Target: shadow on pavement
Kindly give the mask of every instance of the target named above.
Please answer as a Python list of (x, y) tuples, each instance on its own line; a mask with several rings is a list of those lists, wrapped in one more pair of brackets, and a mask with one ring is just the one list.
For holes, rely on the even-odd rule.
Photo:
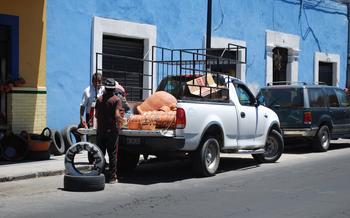
[[(311, 144), (309, 144), (305, 142), (298, 142), (294, 144), (292, 143), (290, 143), (286, 144), (285, 147), (284, 153), (289, 154), (299, 154), (316, 153), (320, 153), (318, 152), (313, 151)], [(350, 148), (350, 143), (349, 142), (345, 142), (340, 140), (333, 140), (335, 141), (331, 141), (331, 144), (329, 150), (336, 150)]]
[[(192, 170), (192, 166), (190, 160), (188, 159), (169, 161), (160, 161), (155, 158), (140, 164), (133, 173), (128, 174), (123, 176), (119, 179), (119, 183), (128, 183), (144, 185), (149, 185), (159, 183), (169, 183), (189, 179), (197, 178), (196, 173)], [(219, 168), (217, 174), (224, 173), (229, 171), (242, 170), (247, 170), (258, 167), (256, 163), (253, 158), (222, 157)]]

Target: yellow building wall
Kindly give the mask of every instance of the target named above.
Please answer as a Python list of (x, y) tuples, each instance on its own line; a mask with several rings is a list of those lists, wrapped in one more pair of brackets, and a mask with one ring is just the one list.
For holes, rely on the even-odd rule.
[(19, 16), (19, 77), (25, 78), (25, 84), (20, 87), (16, 87), (12, 92), (7, 94), (7, 117), (8, 123), (12, 128), (15, 133), (24, 130), (31, 132), (40, 132), (46, 125), (46, 0), (0, 0), (0, 14)]
[(46, 126), (46, 105), (47, 101), (46, 96), (46, 89), (19, 88), (15, 88), (14, 92), (8, 95), (8, 105), (7, 109), (8, 113), (8, 119), (12, 121), (12, 131), (19, 134), (22, 130), (26, 130), (27, 132), (40, 133)]

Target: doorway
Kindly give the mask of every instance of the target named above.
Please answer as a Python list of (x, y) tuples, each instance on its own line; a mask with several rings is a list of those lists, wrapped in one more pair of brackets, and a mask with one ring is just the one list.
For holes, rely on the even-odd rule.
[[(144, 41), (139, 39), (135, 39), (118, 37), (114, 36), (104, 35), (103, 38), (103, 54), (107, 54), (103, 58), (103, 77), (105, 78), (109, 77), (113, 78), (120, 83), (123, 87), (127, 89), (128, 94), (127, 99), (133, 101), (138, 101), (142, 100), (143, 76), (143, 62), (141, 61), (143, 56)], [(125, 58), (125, 56), (129, 57), (131, 58)], [(113, 55), (115, 56), (108, 56)]]
[[(0, 25), (0, 84), (4, 84), (8, 78), (9, 76), (8, 77), (10, 70), (10, 56), (11, 58), (10, 50), (11, 52), (10, 45), (11, 41), (10, 39), (10, 35), (11, 31), (10, 26), (4, 25)], [(5, 122), (6, 112), (6, 93), (2, 90), (0, 90), (0, 113), (1, 111), (0, 118), (0, 124), (4, 124), (6, 121)]]
[(273, 54), (273, 82), (278, 82), (287, 81), (287, 73), (288, 53), (288, 49), (286, 48), (276, 47), (272, 50)]
[(333, 85), (333, 63), (325, 62), (319, 62), (319, 82), (323, 84), (325, 84), (331, 86)]

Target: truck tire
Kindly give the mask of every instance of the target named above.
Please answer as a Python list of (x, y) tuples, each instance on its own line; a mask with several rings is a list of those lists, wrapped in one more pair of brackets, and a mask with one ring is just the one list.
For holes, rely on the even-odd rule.
[(254, 159), (257, 163), (273, 163), (277, 161), (281, 156), (284, 150), (284, 145), (282, 136), (278, 131), (273, 129), (269, 134), (266, 141), (265, 149), (265, 153), (261, 154), (254, 154), (252, 155)]
[(132, 172), (137, 166), (139, 162), (139, 156), (141, 156), (137, 153), (133, 153), (123, 149), (119, 149), (121, 150), (118, 150), (117, 159), (117, 174), (121, 174), (122, 175)]
[[(64, 161), (66, 173), (67, 175), (76, 176), (96, 176), (100, 174), (104, 170), (105, 164), (105, 160), (102, 151), (95, 145), (91, 143), (87, 142), (80, 142), (73, 145), (67, 150)], [(75, 165), (74, 161), (75, 155), (84, 150), (90, 152), (93, 154), (94, 161), (92, 170), (86, 173), (84, 173), (78, 170)]]
[(104, 174), (99, 174), (101, 175), (93, 176), (78, 176), (64, 175), (64, 190), (69, 191), (95, 191), (104, 190), (105, 186), (105, 178)]
[(216, 138), (212, 136), (208, 136), (202, 141), (200, 146), (195, 152), (193, 158), (193, 166), (196, 173), (200, 176), (208, 177), (210, 176), (214, 176), (218, 168), (220, 161), (220, 147), (219, 143)]
[(330, 135), (328, 126), (324, 125), (322, 126), (321, 126), (314, 138), (313, 143), (313, 149), (316, 151), (321, 152), (325, 152), (329, 149), (330, 143)]
[(79, 128), (75, 125), (68, 125), (63, 129), (62, 134), (64, 140), (66, 152), (73, 144), (83, 141), (82, 138), (81, 134), (79, 134), (77, 130)]
[(62, 135), (59, 131), (51, 129), (52, 133), (51, 137), (52, 141), (50, 147), (50, 152), (56, 156), (58, 155), (62, 155), (65, 151), (65, 146), (64, 141)]

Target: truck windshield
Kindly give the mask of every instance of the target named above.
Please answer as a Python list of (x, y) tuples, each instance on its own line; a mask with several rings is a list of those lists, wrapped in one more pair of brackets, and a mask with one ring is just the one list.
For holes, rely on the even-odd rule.
[(264, 96), (264, 102), (265, 106), (272, 108), (302, 108), (303, 106), (304, 99), (303, 98), (303, 89), (301, 88), (274, 88), (270, 89), (263, 89), (260, 91), (260, 95)]

